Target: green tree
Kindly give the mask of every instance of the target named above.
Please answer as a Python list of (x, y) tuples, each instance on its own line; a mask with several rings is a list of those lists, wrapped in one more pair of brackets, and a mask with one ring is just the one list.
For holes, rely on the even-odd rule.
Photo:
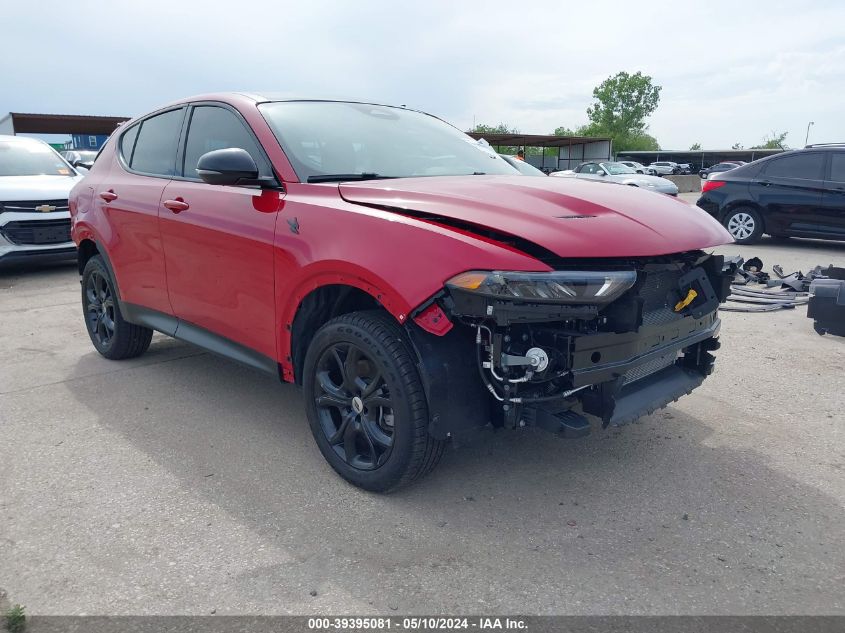
[(697, 143), (692, 144), (689, 149), (691, 151), (699, 151), (703, 148), (699, 142), (695, 142)]
[(595, 100), (587, 110), (591, 128), (602, 131), (613, 137), (635, 137), (646, 132), (646, 120), (656, 109), (659, 102), (661, 87), (653, 84), (651, 77), (638, 72), (632, 75), (623, 71), (607, 79), (593, 90), (593, 96)]
[(632, 75), (626, 72), (619, 72), (596, 87), (593, 92), (594, 101), (586, 111), (590, 122), (573, 130), (567, 127), (559, 127), (553, 132), (557, 135), (566, 135), (600, 137), (612, 138), (614, 151), (639, 150), (653, 151), (661, 148), (656, 139), (647, 132), (648, 128), (646, 120), (657, 108), (661, 87), (653, 84), (652, 78), (639, 72)]
[(492, 125), (479, 123), (470, 131), (474, 133), (489, 134), (499, 133), (502, 134), (506, 134), (510, 133), (518, 135), (519, 131), (516, 127), (510, 127), (507, 123), (500, 122), (496, 125)]
[(785, 139), (788, 133), (786, 132), (778, 133), (772, 130), (771, 134), (763, 138), (764, 144), (752, 146), (751, 149), (788, 149), (788, 147), (785, 143)]
[[(482, 124), (477, 124), (470, 132), (481, 134), (520, 134), (519, 128), (512, 127), (505, 123), (500, 122), (496, 125)], [(541, 148), (533, 147), (503, 146), (499, 146), (494, 143), (490, 143), (501, 153), (511, 155), (515, 155), (519, 149), (523, 149), (527, 155), (541, 155)]]
[(553, 135), (560, 136), (582, 136), (586, 130), (587, 126), (583, 125), (578, 128), (574, 130), (568, 127), (564, 126), (557, 127), (552, 133)]

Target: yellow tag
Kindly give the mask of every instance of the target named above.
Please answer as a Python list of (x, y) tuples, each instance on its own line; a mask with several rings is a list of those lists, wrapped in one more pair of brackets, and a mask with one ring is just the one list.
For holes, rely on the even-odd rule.
[(695, 300), (698, 294), (694, 289), (690, 289), (686, 297), (675, 305), (674, 311), (679, 312), (682, 310)]

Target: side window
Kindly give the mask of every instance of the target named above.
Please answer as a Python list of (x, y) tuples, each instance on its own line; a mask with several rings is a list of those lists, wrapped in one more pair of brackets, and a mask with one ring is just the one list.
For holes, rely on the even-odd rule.
[(838, 182), (845, 182), (845, 152), (833, 152), (830, 154), (831, 162), (831, 180)]
[(142, 122), (130, 164), (131, 169), (144, 173), (163, 176), (173, 176), (175, 169), (175, 156), (179, 134), (182, 123), (184, 109), (180, 108), (147, 119)]
[(181, 175), (188, 178), (197, 178), (196, 168), (199, 158), (204, 154), (217, 149), (238, 148), (243, 149), (251, 155), (259, 169), (259, 177), (271, 176), (272, 172), (258, 145), (241, 120), (233, 113), (225, 108), (213, 106), (200, 106), (193, 109), (189, 126)]
[(124, 161), (128, 166), (131, 162), (132, 154), (140, 125), (136, 124), (129, 129), (122, 135), (120, 143), (120, 153)]
[(798, 153), (793, 155), (775, 159), (769, 162), (764, 172), (766, 176), (771, 177), (803, 179), (821, 179), (824, 160), (824, 154), (820, 152), (814, 152), (812, 153)]
[(584, 165), (580, 168), (579, 173), (589, 174), (593, 174), (597, 172), (597, 166), (593, 163), (589, 163)]

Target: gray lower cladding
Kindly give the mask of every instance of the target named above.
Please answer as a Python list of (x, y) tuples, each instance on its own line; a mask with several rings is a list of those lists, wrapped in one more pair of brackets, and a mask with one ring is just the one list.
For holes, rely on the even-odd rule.
[(150, 328), (172, 337), (192, 344), (229, 359), (280, 378), (280, 369), (277, 361), (250, 348), (201, 327), (169, 315), (134, 304), (121, 302), (120, 307), (123, 318), (128, 322)]

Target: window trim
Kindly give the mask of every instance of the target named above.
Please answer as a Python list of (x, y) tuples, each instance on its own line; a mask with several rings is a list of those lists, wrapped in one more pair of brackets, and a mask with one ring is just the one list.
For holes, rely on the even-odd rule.
[(826, 152), (828, 156), (827, 157), (827, 163), (826, 168), (824, 172), (824, 181), (832, 183), (841, 183), (845, 182), (845, 180), (842, 181), (833, 179), (833, 162), (834, 156), (839, 155), (845, 159), (845, 152), (833, 150), (833, 151)]
[[(184, 119), (176, 155), (176, 168), (180, 172), (173, 176), (171, 180), (207, 184), (201, 178), (184, 176), (184, 162), (189, 131), (194, 109), (201, 107), (221, 107), (231, 112), (242, 124), (260, 152), (260, 157), (269, 167), (271, 176), (275, 181), (275, 187), (283, 189), (282, 181), (279, 177), (272, 162), (254, 131), (237, 108), (225, 102), (204, 100), (187, 104), (189, 110)], [(256, 185), (233, 185), (241, 187), (257, 189), (269, 187)], [(220, 185), (208, 185), (216, 187)]]
[(131, 163), (144, 122), (154, 117), (178, 110), (182, 109), (182, 120), (179, 127), (179, 135), (177, 139), (177, 151), (174, 155), (174, 160), (173, 169), (176, 170), (176, 158), (178, 155), (178, 148), (182, 141), (182, 136), (184, 132), (185, 114), (188, 109), (187, 104), (179, 104), (179, 105), (167, 107), (153, 112), (145, 116), (132, 124), (122, 131), (118, 139), (117, 153), (119, 165), (128, 173), (154, 178), (173, 180), (172, 176), (160, 174), (145, 172), (131, 168), (126, 161), (122, 151), (122, 143), (124, 135), (128, 133), (130, 129), (140, 125), (133, 146), (129, 161)]
[[(825, 179), (825, 175), (829, 173), (829, 159), (828, 152), (820, 151), (806, 151), (798, 150), (793, 153), (785, 153), (777, 155), (768, 160), (763, 169), (758, 172), (757, 177), (766, 177), (790, 180), (797, 180), (811, 182), (823, 182)], [(822, 157), (822, 165), (819, 174), (816, 178), (807, 178), (791, 176), (771, 175), (768, 172), (772, 164), (795, 157), (805, 156), (808, 155), (818, 155)]]

